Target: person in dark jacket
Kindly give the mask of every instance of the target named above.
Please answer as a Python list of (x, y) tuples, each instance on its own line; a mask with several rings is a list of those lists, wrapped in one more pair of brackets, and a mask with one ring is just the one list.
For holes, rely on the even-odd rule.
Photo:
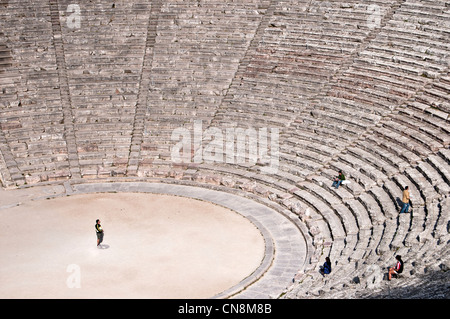
[(100, 221), (98, 218), (96, 221), (95, 227), (97, 238), (97, 247), (101, 247), (100, 243), (101, 244), (102, 243), (104, 235), (104, 232), (100, 223)]
[(320, 273), (323, 275), (332, 273), (331, 272), (331, 262), (329, 257), (326, 257), (325, 262), (320, 268)]

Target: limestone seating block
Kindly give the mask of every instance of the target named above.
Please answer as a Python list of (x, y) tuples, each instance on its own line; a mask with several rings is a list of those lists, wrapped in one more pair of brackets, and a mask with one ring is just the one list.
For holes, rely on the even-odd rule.
[[(399, 186), (396, 182), (392, 180), (388, 180), (382, 186), (385, 192), (387, 193), (395, 207), (396, 211), (398, 211), (399, 212), (402, 206), (401, 201), (403, 186)], [(414, 204), (418, 206), (423, 206), (423, 202), (420, 201), (421, 197), (419, 195), (419, 199), (418, 201), (414, 201)], [(410, 194), (411, 198), (415, 198), (412, 192), (412, 187), (409, 187), (410, 191)]]
[[(364, 51), (359, 54), (359, 56), (351, 68), (353, 72), (357, 71), (357, 72), (370, 75), (373, 77), (381, 79), (384, 78), (393, 79), (397, 81), (404, 81), (408, 87), (416, 88), (420, 88), (424, 86), (424, 78), (419, 78), (415, 75), (406, 74), (397, 72), (397, 70), (392, 70), (376, 64), (371, 60), (371, 52), (366, 52)], [(383, 48), (379, 50), (385, 50)], [(366, 57), (363, 55), (367, 55)]]
[(369, 215), (367, 211), (360, 201), (356, 200), (357, 199), (353, 199), (351, 200), (346, 200), (345, 204), (355, 217), (355, 219), (357, 223), (359, 231), (371, 229), (372, 227), (372, 223)]
[(425, 162), (421, 162), (417, 167), (417, 170), (421, 172), (430, 183), (432, 185), (433, 185), (438, 192), (443, 195), (449, 195), (450, 193), (450, 185), (447, 181), (443, 179), (441, 174), (432, 167), (429, 163)]
[(448, 196), (444, 198), (439, 202), (440, 213), (439, 218), (436, 224), (436, 229), (434, 235), (435, 238), (440, 238), (444, 239), (448, 235), (447, 226), (450, 219), (449, 214), (444, 213), (450, 208), (450, 201)]
[(415, 207), (413, 210), (413, 219), (412, 217), (410, 228), (405, 236), (404, 243), (404, 247), (417, 247), (420, 243), (420, 239), (419, 234), (423, 232), (426, 218), (426, 215), (424, 207)]
[[(364, 187), (360, 185), (358, 179), (348, 171), (346, 171), (347, 166), (344, 166), (340, 163), (334, 163), (330, 165), (329, 164), (330, 168), (326, 168), (322, 170), (321, 175), (328, 178), (330, 187), (331, 187), (333, 179), (338, 175), (338, 171), (341, 170), (343, 171), (346, 178), (350, 183), (340, 186), (338, 190), (333, 190), (339, 196), (345, 198), (351, 197), (355, 197), (359, 196), (363, 192), (365, 192)], [(326, 181), (323, 181), (323, 185), (326, 185)]]
[(403, 215), (399, 215), (399, 220), (397, 229), (393, 239), (390, 245), (392, 250), (397, 250), (405, 245), (404, 243), (406, 239), (406, 236), (408, 232), (410, 223), (411, 216), (407, 214), (401, 214)]
[(355, 131), (360, 131), (360, 132), (364, 131), (367, 125), (362, 119), (358, 117), (357, 111), (353, 113), (350, 118), (341, 108), (337, 109), (336, 107), (332, 106), (324, 106), (324, 110), (315, 110), (315, 116), (321, 117), (324, 121), (331, 122), (337, 126), (339, 126), (345, 123), (346, 124), (352, 126)]
[(338, 159), (346, 163), (352, 167), (357, 171), (362, 172), (360, 173), (365, 174), (358, 177), (363, 183), (368, 185), (373, 184), (371, 181), (363, 181), (368, 178), (362, 176), (366, 176), (376, 183), (380, 184), (388, 178), (383, 172), (361, 160), (357, 157), (355, 157), (350, 153), (346, 154), (340, 154)]
[[(346, 240), (349, 241), (349, 235), (355, 235), (359, 233), (358, 223), (347, 206), (341, 203), (332, 207), (335, 212), (336, 210), (336, 213), (341, 219), (345, 229), (345, 233), (347, 234)], [(356, 239), (352, 237), (350, 238), (353, 238), (356, 242)]]
[(383, 233), (383, 235), (378, 245), (375, 250), (378, 255), (381, 255), (381, 260), (391, 249), (391, 243), (397, 230), (397, 221), (392, 219), (387, 219), (385, 222), (385, 227)]
[(424, 60), (423, 57), (416, 55), (396, 54), (398, 55), (392, 56), (384, 53), (384, 51), (379, 51), (375, 53), (373, 51), (372, 54), (376, 54), (376, 57), (388, 61), (392, 61), (396, 63), (404, 65), (415, 66), (418, 64), (426, 69), (434, 69), (435, 65), (439, 65), (442, 59), (437, 58), (433, 59), (433, 58)]
[(376, 130), (378, 134), (382, 134), (389, 139), (392, 143), (397, 143), (403, 148), (414, 154), (416, 154), (417, 158), (421, 157), (426, 156), (431, 152), (424, 147), (424, 146), (411, 139), (404, 134), (400, 130), (394, 129), (390, 129), (393, 127), (388, 127), (387, 123), (382, 123), (383, 127), (378, 127)]
[(384, 222), (386, 218), (384, 214), (382, 213), (381, 209), (375, 199), (370, 195), (366, 193), (363, 193), (357, 197), (357, 199), (364, 207), (368, 213), (371, 220), (372, 225), (382, 225)]
[(356, 262), (358, 263), (355, 267), (357, 271), (361, 271), (361, 268), (365, 267), (362, 265), (361, 260), (365, 260), (365, 257), (368, 252), (367, 245), (368, 247), (368, 239), (370, 235), (366, 233), (360, 235), (360, 239), (355, 247), (354, 251), (352, 253), (349, 257), (349, 261), (352, 262)]
[[(406, 123), (411, 127), (416, 127), (418, 122), (422, 122), (418, 129), (425, 134), (435, 139), (445, 147), (449, 145), (450, 141), (448, 135), (450, 131), (450, 125), (442, 121), (435, 117), (429, 116), (423, 112), (416, 111), (417, 107), (420, 103), (416, 101), (410, 104), (413, 107), (403, 108), (399, 110), (399, 115), (395, 118)], [(428, 106), (420, 106), (424, 109), (428, 108)]]
[(421, 157), (414, 152), (410, 150), (413, 147), (409, 145), (410, 140), (408, 138), (396, 135), (393, 133), (388, 131), (382, 130), (381, 131), (379, 127), (374, 129), (375, 136), (372, 137), (370, 136), (367, 137), (368, 140), (392, 153), (394, 157), (399, 158), (411, 165), (414, 165), (421, 160)]
[(397, 121), (395, 116), (393, 119), (395, 121), (384, 122), (384, 124), (391, 129), (397, 130), (409, 136), (412, 141), (416, 141), (422, 145), (429, 148), (433, 152), (438, 150), (438, 149), (442, 148), (442, 144), (438, 142), (434, 139), (411, 127), (402, 124)]
[(302, 167), (301, 171), (301, 175), (309, 174), (306, 172), (313, 172), (320, 168), (322, 165), (318, 163), (309, 160), (296, 155), (291, 155), (280, 152), (280, 156), (279, 160), (285, 165), (294, 166), (293, 171), (298, 171), (298, 167)]
[(437, 155), (439, 155), (446, 164), (447, 162), (447, 165), (450, 165), (450, 149), (446, 148), (438, 151)]
[(348, 150), (349, 154), (361, 159), (362, 161), (367, 163), (372, 166), (378, 171), (382, 173), (382, 176), (378, 173), (374, 173), (372, 177), (376, 177), (382, 180), (389, 178), (398, 172), (398, 170), (383, 159), (379, 158), (368, 152), (363, 149), (356, 147), (349, 147)]
[(448, 114), (449, 106), (447, 101), (440, 100), (433, 96), (427, 93), (426, 89), (422, 94), (418, 94), (414, 99), (413, 103), (417, 102), (418, 103), (413, 105), (420, 109), (421, 109), (429, 116), (436, 118), (441, 121), (446, 121), (448, 118)]
[(438, 205), (437, 207), (437, 202), (433, 202), (428, 205), (427, 206), (427, 210), (426, 219), (424, 225), (424, 230), (418, 234), (418, 238), (421, 244), (422, 243), (428, 243), (428, 244), (432, 241), (434, 233), (435, 226), (440, 217), (439, 210)]
[(448, 163), (446, 163), (444, 159), (443, 159), (437, 155), (432, 154), (427, 158), (427, 162), (434, 168), (444, 181), (448, 184), (450, 184), (450, 169)]
[[(330, 158), (334, 156), (338, 151), (341, 148), (336, 145), (328, 144), (326, 140), (322, 142), (322, 143), (313, 141), (302, 143), (302, 145), (306, 150), (311, 151), (317, 153), (322, 156)], [(337, 141), (333, 143), (340, 145), (340, 142)]]
[(447, 74), (441, 76), (439, 82), (435, 83), (433, 83), (432, 88), (434, 90), (436, 90), (443, 93), (436, 93), (438, 94), (435, 95), (441, 96), (441, 94), (445, 97), (445, 93), (448, 93), (450, 89), (449, 83), (450, 84), (448, 73), (449, 75), (448, 71)]
[(321, 199), (324, 202), (328, 204), (328, 206), (333, 207), (336, 205), (342, 204), (340, 203), (342, 202), (331, 193), (329, 192), (324, 188), (316, 184), (308, 182), (303, 182), (298, 185), (306, 189), (310, 192)]
[[(339, 85), (346, 89), (350, 94), (356, 90), (358, 93), (365, 94), (364, 88), (369, 87), (375, 88), (382, 92), (390, 92), (386, 97), (391, 96), (396, 99), (401, 98), (399, 99), (407, 98), (414, 94), (416, 91), (422, 87), (415, 82), (402, 81), (391, 76), (387, 76), (386, 72), (383, 72), (366, 67), (359, 67), (356, 65), (344, 73), (346, 77), (339, 80)], [(387, 112), (385, 107), (381, 108), (377, 105), (372, 105), (369, 103), (365, 103), (365, 104), (357, 106), (368, 112), (372, 112), (376, 111), (380, 114), (386, 114)], [(377, 99), (384, 100), (383, 95)], [(352, 78), (357, 78), (354, 80), (350, 80)]]
[(362, 61), (366, 60), (369, 64), (372, 64), (384, 69), (388, 69), (395, 70), (396, 74), (400, 74), (404, 73), (409, 75), (410, 76), (415, 76), (419, 77), (422, 73), (422, 69), (414, 65), (413, 66), (409, 65), (402, 65), (394, 62), (381, 60), (382, 59), (373, 59), (371, 55), (368, 57), (361, 55), (360, 54), (359, 60)]
[(426, 178), (421, 172), (414, 168), (409, 168), (405, 170), (405, 174), (409, 179), (420, 191), (421, 195), (425, 198), (425, 202), (427, 203), (432, 201), (440, 197), (440, 196), (434, 188), (429, 182)]
[(300, 115), (295, 118), (297, 119), (291, 124), (291, 128), (295, 130), (289, 133), (293, 136), (292, 137), (307, 141), (313, 141), (319, 144), (329, 145), (330, 147), (337, 148), (343, 148), (344, 144), (335, 136), (331, 136), (329, 131), (323, 129), (319, 126), (315, 125), (319, 122), (311, 116), (304, 116)]
[[(306, 224), (309, 230), (309, 234), (313, 239), (313, 245), (316, 249), (316, 251), (319, 251), (319, 248), (322, 248), (323, 242), (332, 242), (332, 235), (327, 221), (322, 218), (314, 217), (316, 218), (308, 218), (303, 220)], [(313, 256), (310, 262), (313, 263), (317, 262), (318, 258)], [(315, 216), (312, 213), (311, 216)]]
[(308, 192), (302, 191), (300, 190), (293, 193), (298, 196), (299, 196), (301, 201), (305, 201), (312, 207), (314, 207), (317, 212), (329, 223), (333, 238), (340, 238), (345, 237), (345, 232), (342, 224), (339, 219), (328, 206), (322, 200)]
[(400, 172), (404, 171), (404, 169), (410, 165), (407, 162), (399, 157), (391, 153), (389, 148), (386, 148), (379, 139), (369, 136), (367, 136), (364, 141), (361, 140), (356, 143), (357, 147), (358, 147), (369, 153), (374, 155), (375, 158), (379, 157), (384, 161), (391, 165), (392, 167)]
[[(288, 171), (285, 171), (279, 168), (276, 174), (279, 179), (289, 183), (289, 184), (294, 185), (303, 180), (304, 179), (300, 176), (295, 175), (292, 173)], [(294, 172), (302, 172), (300, 171), (294, 170)]]
[(394, 204), (388, 194), (382, 188), (378, 186), (373, 186), (369, 191), (378, 203), (382, 210), (386, 218), (392, 219), (396, 218), (397, 214), (397, 210)]
[[(314, 162), (314, 163), (311, 167), (315, 169), (317, 169), (330, 159), (330, 158), (318, 153), (312, 151), (308, 149), (302, 147), (298, 150), (294, 149), (294, 150), (297, 155), (298, 156), (302, 158), (302, 160), (308, 160), (308, 162)], [(289, 148), (292, 149), (292, 148), (293, 147)]]

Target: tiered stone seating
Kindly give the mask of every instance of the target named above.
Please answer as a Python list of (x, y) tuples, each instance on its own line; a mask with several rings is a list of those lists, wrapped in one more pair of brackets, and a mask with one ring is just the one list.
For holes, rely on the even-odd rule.
[[(341, 112), (346, 109), (346, 101), (350, 100), (357, 104), (362, 113), (374, 113), (384, 115), (389, 113), (390, 109), (413, 95), (434, 77), (433, 75), (445, 69), (445, 54), (443, 50), (447, 45), (446, 41), (440, 37), (441, 30), (429, 30), (419, 36), (409, 36), (408, 32), (416, 31), (415, 25), (404, 22), (405, 15), (409, 13), (410, 4), (406, 3), (396, 10), (392, 18), (380, 32), (354, 60), (349, 69), (343, 72), (331, 89), (329, 94), (336, 98), (328, 99), (329, 105), (323, 105), (325, 113), (334, 112)], [(361, 117), (360, 112), (352, 108), (354, 116)], [(437, 15), (432, 23), (439, 23), (441, 18)], [(422, 52), (425, 38), (427, 42), (426, 52)], [(342, 116), (343, 121), (347, 120), (348, 116)], [(395, 46), (392, 44), (395, 38)], [(444, 4), (439, 5), (444, 8)], [(324, 120), (329, 118), (324, 116)]]
[(432, 84), (431, 87), (424, 91), (422, 98), (424, 102), (428, 101), (428, 97), (432, 97), (432, 105), (431, 103), (432, 108), (428, 108), (428, 110), (437, 116), (444, 119), (448, 119), (448, 115), (450, 111), (450, 105), (448, 101), (447, 97), (449, 93), (450, 83), (450, 72), (446, 72), (448, 73), (440, 77), (439, 81)]
[[(268, 1), (246, 1), (230, 3), (218, 1), (172, 1), (163, 3), (158, 21), (158, 27), (151, 71), (151, 79), (145, 125), (144, 139), (141, 151), (142, 159), (170, 159), (170, 151), (164, 146), (171, 143), (171, 135), (175, 128), (185, 128), (193, 134), (193, 120), (202, 121), (204, 129), (206, 129), (225, 95), (249, 44), (268, 5)], [(140, 166), (145, 166), (144, 160)]]
[[(406, 16), (415, 21), (417, 17), (410, 10), (415, 7), (415, 2), (408, 1), (393, 12), (391, 20), (387, 21), (375, 38), (366, 45), (364, 49), (359, 52), (347, 70), (343, 71), (341, 76), (332, 85), (328, 95), (335, 97), (320, 105), (324, 108), (324, 120), (331, 116), (328, 112), (342, 112), (346, 110), (349, 100), (358, 106), (357, 110), (352, 106), (353, 117), (362, 118), (366, 113), (373, 114), (386, 115), (394, 107), (412, 96), (427, 83), (431, 82), (435, 75), (444, 70), (446, 66), (445, 59), (445, 48), (447, 48), (447, 41), (440, 36), (442, 29), (431, 29), (416, 36), (417, 32), (410, 36), (408, 32), (416, 32), (416, 25), (412, 22), (406, 22)], [(442, 19), (438, 14), (427, 17), (429, 24), (439, 24)], [(445, 8), (444, 3), (439, 3), (422, 10), (434, 10), (438, 8)], [(343, 121), (347, 120), (348, 116), (343, 116)], [(377, 117), (371, 116), (377, 123)]]
[[(404, 276), (414, 280), (413, 264), (419, 261), (426, 267), (445, 249), (448, 239), (450, 181), (449, 88), (447, 24), (449, 16), (445, 1), (358, 1), (254, 0), (235, 2), (174, 0), (170, 1), (108, 3), (100, 0), (82, 4), (81, 28), (72, 28), (66, 23), (69, 15), (62, 2), (53, 1), (31, 8), (22, 1), (11, 0), (1, 12), (0, 65), (1, 100), (0, 137), (0, 176), (4, 185), (10, 186), (72, 178), (74, 170), (79, 169), (81, 180), (143, 180), (194, 185), (236, 193), (267, 205), (288, 216), (296, 218), (310, 249), (307, 262), (293, 275), (295, 283), (286, 290), (286, 298), (353, 296), (371, 286), (397, 253), (409, 264)], [(225, 133), (227, 128), (279, 128), (279, 164), (275, 172), (266, 173), (261, 162), (238, 163), (192, 161), (199, 149), (192, 149), (190, 161), (174, 163), (171, 152), (175, 143), (171, 137), (174, 130), (182, 128), (189, 133), (194, 146), (194, 123), (202, 123), (201, 133), (212, 127)], [(399, 215), (401, 194), (405, 185), (409, 185), (413, 205), (413, 213)], [(333, 273), (323, 278), (317, 271), (327, 255), (333, 260)], [(330, 185), (340, 169), (351, 182), (336, 189)], [(373, 17), (368, 5), (377, 5), (381, 15), (378, 26), (368, 23)], [(12, 56), (5, 65), (1, 63), (4, 54)], [(55, 2), (61, 16), (57, 20)]]
[[(418, 256), (417, 251), (423, 251), (436, 243), (440, 243), (442, 236), (448, 236), (448, 231), (443, 230), (443, 224), (448, 223), (448, 214), (442, 211), (440, 201), (448, 197), (447, 193), (448, 183), (444, 181), (445, 176), (428, 162), (420, 161), (416, 167), (408, 167), (403, 171), (379, 181), (381, 187), (375, 184), (363, 184), (369, 189), (356, 193), (349, 187), (352, 183), (361, 183), (361, 179), (355, 179), (351, 172), (348, 176), (351, 180), (351, 184), (340, 187), (335, 193), (343, 192), (342, 199), (348, 207), (351, 202), (354, 206), (355, 200), (348, 201), (354, 195), (357, 203), (362, 204), (364, 210), (368, 212), (367, 227), (371, 230), (370, 243), (365, 249), (356, 253), (356, 248), (350, 256), (354, 254), (359, 263), (358, 267), (347, 269), (351, 276), (343, 277), (341, 273), (335, 276), (327, 276), (324, 286), (318, 274), (310, 284), (303, 287), (303, 283), (298, 287), (303, 293), (296, 292), (295, 296), (307, 296), (321, 290), (339, 287), (350, 284), (354, 278), (359, 278), (358, 282), (370, 277), (367, 269), (371, 265), (375, 265), (381, 269), (393, 258), (394, 251), (408, 257), (412, 261)], [(413, 203), (413, 212), (411, 216), (409, 214), (397, 215), (400, 208), (399, 203), (402, 190), (405, 185), (409, 185)], [(329, 175), (323, 181), (323, 185), (330, 185), (330, 180), (335, 170), (330, 172), (325, 171), (321, 172)], [(349, 166), (336, 164), (335, 169), (352, 172)], [(361, 165), (361, 171), (365, 170), (370, 171), (371, 161)], [(433, 155), (433, 162), (443, 159), (437, 155)], [(335, 258), (337, 265), (342, 264), (343, 258)], [(363, 218), (357, 215), (357, 224)], [(353, 159), (352, 163), (359, 166), (357, 160)], [(365, 233), (360, 230), (359, 235)]]
[[(267, 123), (275, 120), (273, 116), (267, 117), (275, 113), (281, 124), (297, 116), (291, 113), (300, 111), (309, 105), (308, 99), (313, 99), (327, 82), (332, 74), (337, 71), (343, 61), (356, 51), (361, 42), (368, 36), (370, 30), (365, 22), (367, 17), (367, 8), (356, 2), (351, 1), (343, 5), (339, 2), (330, 1), (324, 2), (289, 1), (277, 3), (274, 9), (273, 15), (268, 22), (260, 41), (242, 77), (238, 79), (229, 91), (230, 99), (226, 99), (223, 111), (219, 112), (217, 118), (221, 120), (234, 121), (242, 121), (242, 117), (248, 114), (258, 122)], [(338, 23), (345, 24), (346, 28), (335, 28)], [(260, 112), (262, 106), (265, 112)]]
[[(391, 108), (404, 102), (429, 82), (419, 78), (426, 76), (405, 68), (391, 73), (397, 75), (407, 73), (407, 78), (417, 82), (408, 87), (408, 83), (396, 82), (400, 89), (397, 97), (386, 93), (374, 95), (375, 90), (358, 91), (358, 101), (364, 110), (369, 109), (384, 117), (372, 116), (373, 122), (367, 121), (364, 125), (370, 125), (370, 130), (359, 130), (357, 124), (353, 126), (358, 134), (365, 133), (350, 147), (345, 147), (345, 152), (334, 156), (334, 160), (329, 165), (335, 171), (342, 169), (355, 182), (345, 187), (362, 202), (372, 218), (372, 225), (384, 225), (373, 229), (371, 239), (377, 239), (372, 251), (361, 260), (367, 264), (373, 263), (381, 268), (392, 255), (392, 250), (402, 249), (408, 254), (425, 242), (432, 239), (433, 227), (442, 215), (435, 212), (436, 202), (441, 195), (447, 196), (448, 183), (445, 179), (445, 174), (437, 174), (432, 165), (424, 161), (433, 153), (448, 146), (446, 131), (448, 127), (445, 114), (434, 111), (427, 113), (411, 110), (407, 107), (403, 108), (389, 116), (390, 110), (373, 107), (374, 101), (380, 105), (391, 105)], [(346, 70), (341, 78), (348, 82), (352, 81), (350, 86), (337, 85), (331, 87), (330, 94), (335, 90), (337, 99), (322, 99), (323, 111), (314, 113), (323, 121), (328, 123), (338, 122), (337, 109), (342, 115), (349, 104), (341, 103), (346, 100), (353, 100), (358, 87), (366, 87), (353, 80), (356, 74)], [(399, 207), (398, 198), (404, 185), (410, 185), (414, 203), (414, 220), (404, 216), (395, 217)], [(423, 70), (429, 70), (430, 74), (437, 74), (445, 68), (442, 57), (433, 59), (433, 63), (419, 64)], [(350, 284), (349, 278), (343, 281), (342, 276), (330, 276), (325, 285), (319, 284), (315, 291), (323, 290), (326, 286), (336, 288), (341, 283)], [(377, 42), (378, 38), (389, 38), (381, 34), (389, 32), (390, 36), (393, 31), (390, 27), (382, 28), (380, 35), (358, 56), (363, 57)], [(299, 285), (296, 296), (304, 296), (314, 290), (313, 285)], [(343, 117), (339, 124), (334, 124), (336, 128), (335, 133), (342, 133), (342, 127), (352, 122)], [(373, 71), (373, 65), (377, 65), (380, 54), (375, 54), (371, 51), (369, 58), (373, 61), (368, 63)], [(409, 12), (409, 5), (402, 7), (392, 16), (395, 22), (401, 14), (402, 9)], [(354, 276), (366, 277), (362, 267), (353, 271)], [(423, 126), (417, 125), (417, 118), (430, 123), (436, 118), (436, 123)], [(368, 79), (377, 74), (366, 71), (358, 75)], [(442, 53), (440, 49), (444, 42), (438, 39), (435, 44), (436, 52)], [(356, 68), (362, 58), (356, 58), (349, 70)], [(370, 81), (379, 81), (377, 76)], [(364, 98), (370, 106), (366, 108)], [(337, 259), (336, 263), (341, 263), (343, 259)], [(404, 173), (406, 180), (398, 173)], [(369, 137), (366, 131), (374, 135)], [(329, 180), (334, 175), (328, 174)], [(434, 163), (438, 162), (433, 155)], [(404, 90), (410, 88), (410, 93)], [(365, 121), (360, 121), (362, 127)], [(400, 49), (397, 54), (401, 55)]]
[[(6, 44), (0, 43), (0, 74), (6, 72), (4, 71), (12, 66), (12, 59), (10, 50), (7, 46)], [(4, 36), (3, 32), (1, 35)]]
[(131, 135), (133, 128), (135, 110), (140, 83), (150, 5), (128, 3), (107, 3), (103, 1), (95, 1), (81, 5), (81, 28), (74, 28), (65, 22), (71, 13), (64, 13), (61, 19), (62, 34), (71, 101), (74, 112), (74, 126), (82, 177), (90, 177), (120, 175), (124, 173), (130, 150)]
[(5, 140), (1, 150), (13, 158), (7, 159), (7, 165), (12, 169), (11, 173), (12, 183), (18, 185), (69, 177), (67, 148), (64, 134), (63, 117), (60, 105), (59, 81), (56, 66), (55, 50), (53, 46), (51, 37), (52, 31), (50, 19), (48, 12), (49, 8), (47, 2), (40, 5), (32, 6), (26, 5), (26, 1), (9, 1), (0, 13), (0, 28), (2, 32), (2, 44), (7, 47), (9, 57), (3, 66), (1, 77), (2, 88), (0, 94), (0, 102), (1, 112), (0, 127)]
[[(368, 35), (370, 31), (366, 23), (362, 23), (367, 17), (366, 7), (362, 8), (356, 3), (343, 5), (332, 2), (324, 3), (307, 3), (299, 1), (294, 5), (292, 1), (279, 3), (274, 7), (273, 16), (268, 22), (260, 41), (245, 71), (230, 87), (229, 98), (225, 99), (222, 107), (214, 119), (214, 123), (252, 123), (256, 126), (269, 126), (275, 124), (282, 128), (281, 145), (290, 145), (286, 153), (282, 149), (280, 170), (304, 177), (323, 165), (323, 161), (318, 160), (337, 152), (336, 144), (342, 141), (344, 147), (349, 135), (354, 134), (352, 125), (357, 125), (363, 131), (364, 124), (351, 117), (338, 128), (326, 121), (320, 121), (320, 110), (314, 110), (313, 117), (308, 113), (302, 114), (304, 108), (310, 105), (304, 105), (308, 99), (314, 99), (320, 90), (345, 59), (355, 52), (360, 44)], [(344, 21), (348, 30), (334, 29), (334, 22)], [(295, 164), (297, 170), (291, 165), (283, 165), (287, 163)], [(337, 114), (336, 121), (340, 121), (341, 117)], [(352, 16), (347, 16), (350, 11)]]
[[(302, 291), (308, 295), (310, 290), (314, 291), (322, 290), (326, 287), (334, 289), (342, 284), (347, 285), (352, 282), (352, 278), (368, 279), (367, 268), (373, 264), (382, 269), (383, 265), (387, 265), (394, 252), (400, 252), (414, 260), (417, 250), (423, 250), (424, 244), (428, 247), (441, 238), (442, 234), (446, 235), (446, 231), (442, 232), (442, 225), (448, 221), (448, 215), (438, 208), (440, 199), (448, 197), (447, 193), (448, 183), (444, 181), (444, 176), (429, 163), (421, 160), (416, 168), (408, 167), (403, 171), (385, 178), (378, 182), (379, 186), (373, 181), (369, 183), (370, 179), (358, 177), (349, 165), (336, 164), (331, 166), (336, 169), (329, 171), (323, 170), (327, 177), (323, 180), (323, 185), (331, 185), (330, 181), (337, 169), (341, 169), (345, 172), (350, 172), (347, 176), (352, 182), (348, 185), (342, 186), (335, 193), (342, 193), (342, 201), (348, 206), (357, 204), (362, 205), (363, 211), (367, 211), (366, 224), (370, 231), (370, 245), (363, 245), (367, 249), (353, 251), (350, 255), (360, 262), (358, 267), (348, 269), (350, 276), (342, 277), (342, 274), (334, 276), (327, 276), (326, 285), (321, 284), (317, 286), (317, 282), (321, 282), (320, 276), (316, 274), (315, 278), (310, 285), (300, 286)], [(409, 186), (413, 204), (413, 210), (412, 217), (408, 214), (397, 216), (402, 189), (405, 185)], [(352, 163), (362, 169), (356, 173), (369, 172), (372, 164), (369, 160), (359, 166), (357, 158), (353, 158)], [(358, 185), (362, 182), (367, 189), (361, 189), (357, 187), (350, 187), (353, 183)], [(362, 223), (361, 215), (356, 215), (358, 225)], [(436, 162), (443, 158), (433, 155), (433, 161)], [(343, 258), (335, 258), (337, 264), (342, 264)], [(306, 295), (297, 292), (297, 297)], [(358, 235), (362, 235), (365, 231), (359, 231)], [(435, 230), (439, 224), (439, 232)], [(356, 199), (349, 200), (353, 195)]]

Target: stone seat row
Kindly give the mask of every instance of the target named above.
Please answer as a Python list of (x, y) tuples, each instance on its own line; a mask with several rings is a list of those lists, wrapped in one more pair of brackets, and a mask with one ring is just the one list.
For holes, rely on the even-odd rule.
[[(222, 113), (226, 115), (237, 116), (235, 113), (250, 112), (255, 115), (261, 115), (266, 113), (264, 112), (276, 112), (277, 117), (288, 117), (292, 118), (292, 112), (303, 109), (300, 105), (305, 103), (304, 96), (300, 95), (298, 91), (296, 94), (292, 88), (284, 87), (279, 84), (275, 84), (271, 86), (259, 85), (253, 92), (248, 81), (245, 88), (237, 93), (233, 91), (228, 93), (223, 100)], [(271, 92), (275, 93), (277, 90), (282, 92), (283, 95), (275, 98), (269, 93)], [(308, 90), (309, 85), (296, 87), (301, 91)], [(264, 110), (260, 109), (263, 105)]]
[(418, 108), (439, 118), (439, 120), (448, 120), (448, 112), (450, 109), (450, 105), (446, 99), (446, 95), (447, 96), (450, 89), (450, 79), (447, 72), (447, 74), (442, 75), (438, 82), (434, 82), (431, 86), (426, 88), (421, 95), (417, 96), (416, 101), (417, 105), (415, 104)]
[[(415, 88), (410, 89), (407, 86), (401, 87), (394, 83), (388, 78), (384, 77), (380, 79), (377, 74), (373, 72), (373, 67), (370, 67), (369, 70), (361, 66), (352, 65), (351, 70), (345, 72), (346, 79), (339, 80), (337, 84), (333, 86), (330, 95), (357, 101), (362, 104), (364, 109), (370, 109), (371, 106), (381, 110), (380, 112), (386, 113), (390, 109), (386, 107), (393, 107), (414, 95), (417, 92), (413, 89), (420, 89), (421, 83), (415, 84)], [(357, 79), (363, 69), (366, 75), (365, 75), (363, 80)], [(352, 70), (357, 69), (358, 74), (355, 74)], [(395, 74), (399, 77), (400, 71)]]
[[(397, 169), (401, 172), (405, 172), (409, 166), (417, 167), (429, 176), (428, 179), (440, 187), (444, 195), (446, 194), (446, 190), (448, 186), (446, 182), (447, 172), (445, 168), (442, 164), (443, 160), (435, 154), (436, 150), (434, 152), (430, 151), (424, 152), (420, 158), (416, 156), (407, 149), (401, 149), (401, 147), (405, 147), (405, 145), (392, 144), (393, 141), (385, 141), (381, 137), (377, 139), (372, 139), (372, 144), (369, 144), (369, 140), (363, 141), (359, 141), (358, 145), (369, 155), (365, 157), (370, 159), (370, 155), (374, 156), (374, 158), (384, 159), (384, 162), (390, 164), (391, 166), (390, 170)], [(429, 159), (430, 157), (435, 159), (433, 167), (438, 171), (433, 171), (427, 162), (434, 161)], [(388, 154), (393, 151), (393, 154)], [(394, 161), (395, 158), (399, 158)]]
[[(446, 148), (449, 144), (449, 139), (450, 127), (447, 122), (436, 116), (431, 115), (425, 111), (416, 111), (417, 106), (423, 107), (420, 102), (416, 102), (416, 101), (398, 110), (398, 114), (394, 115), (392, 119), (401, 123), (409, 127), (412, 132), (416, 130), (435, 141), (432, 143), (439, 143)], [(429, 106), (425, 107), (429, 109)]]
[[(385, 145), (389, 145), (389, 143), (396, 143), (400, 142), (403, 148), (407, 149), (401, 154), (397, 152), (398, 156), (396, 157), (406, 156), (405, 160), (414, 162), (428, 155), (431, 151), (435, 151), (441, 147), (448, 145), (448, 142), (446, 136), (446, 123), (442, 122), (439, 130), (433, 129), (428, 130), (425, 128), (418, 131), (416, 126), (412, 125), (414, 122), (414, 118), (407, 116), (392, 116), (379, 123), (370, 130), (371, 134), (376, 134)], [(432, 119), (423, 114), (421, 116), (431, 122)], [(394, 147), (387, 146), (389, 149), (394, 150)], [(333, 118), (330, 118), (327, 113), (328, 120)], [(442, 128), (445, 128), (441, 131), (438, 131)], [(380, 144), (377, 138), (377, 144)], [(404, 125), (403, 123), (407, 124), (408, 126)]]
[(394, 68), (394, 69), (375, 64), (372, 59), (358, 59), (357, 63), (352, 64), (351, 68), (343, 74), (346, 75), (367, 81), (372, 81), (377, 80), (379, 83), (395, 87), (398, 87), (412, 91), (416, 91), (422, 88), (427, 81), (426, 77), (418, 77), (417, 73), (413, 74), (403, 73), (397, 72), (398, 70)]
[[(415, 82), (413, 84), (404, 78), (398, 80), (385, 73), (383, 69), (380, 73), (371, 66), (368, 67), (360, 65), (358, 60), (357, 65), (353, 65), (350, 69), (345, 71), (344, 76), (338, 80), (337, 89), (340, 90), (345, 90), (346, 94), (354, 95), (361, 94), (368, 95), (369, 100), (375, 98), (375, 101), (381, 104), (386, 100), (391, 101), (401, 100), (415, 93), (419, 89), (423, 87), (423, 84)], [(397, 78), (401, 73), (396, 73)], [(352, 86), (355, 90), (351, 90)]]

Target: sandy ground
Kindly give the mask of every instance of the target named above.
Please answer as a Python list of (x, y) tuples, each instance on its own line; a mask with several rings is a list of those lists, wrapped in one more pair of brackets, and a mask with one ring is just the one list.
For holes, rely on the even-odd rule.
[[(175, 196), (133, 193), (105, 193), (77, 195), (46, 200), (27, 201), (18, 206), (0, 210), (0, 252), (0, 298), (209, 298), (237, 284), (252, 273), (260, 264), (264, 256), (264, 241), (258, 229), (244, 217), (228, 209), (207, 202)], [(97, 248), (94, 225), (97, 218), (101, 220), (105, 233), (103, 249)]]

